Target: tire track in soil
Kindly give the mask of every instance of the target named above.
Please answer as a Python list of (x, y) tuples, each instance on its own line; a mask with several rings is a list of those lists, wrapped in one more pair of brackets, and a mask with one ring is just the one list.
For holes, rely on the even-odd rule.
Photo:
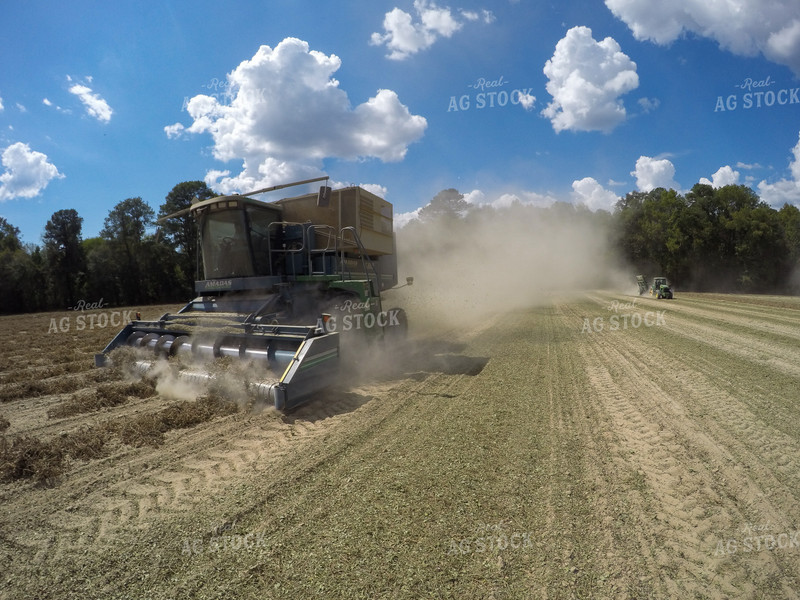
[[(649, 537), (662, 540), (663, 547), (651, 552), (663, 570), (662, 580), (671, 597), (699, 594), (756, 594), (759, 588), (751, 579), (755, 562), (761, 582), (779, 582), (786, 597), (796, 597), (797, 567), (792, 564), (797, 557), (788, 552), (747, 557), (735, 556), (720, 559), (713, 555), (720, 531), (736, 536), (736, 524), (763, 523), (765, 518), (783, 532), (796, 529), (797, 500), (785, 485), (781, 500), (772, 500), (777, 483), (763, 463), (770, 463), (785, 471), (791, 451), (797, 456), (798, 442), (763, 424), (707, 375), (710, 364), (700, 369), (687, 365), (680, 355), (667, 355), (663, 335), (680, 335), (672, 329), (658, 332), (660, 337), (623, 331), (587, 335), (580, 349), (599, 400), (612, 420), (617, 439), (617, 457), (623, 464), (632, 462), (645, 479), (659, 525), (652, 525)], [(766, 437), (782, 447), (766, 458), (753, 450), (762, 448)], [(681, 337), (681, 351), (691, 356), (703, 355), (691, 349), (695, 335)], [(734, 432), (729, 434), (719, 423), (726, 423)], [(580, 324), (583, 317), (576, 315), (572, 321)], [(796, 485), (794, 477), (788, 484)]]
[[(188, 469), (162, 472), (160, 479), (179, 480), (184, 487), (200, 485), (193, 498), (181, 498), (180, 513), (193, 512), (193, 522), (219, 522), (228, 514), (227, 525), (238, 523), (254, 510), (261, 510), (270, 503), (270, 498), (282, 493), (284, 478), (290, 483), (313, 472), (354, 443), (352, 430), (362, 431), (361, 419), (374, 426), (401, 407), (403, 402), (377, 403), (368, 399), (388, 394), (400, 398), (414, 395), (426, 381), (405, 380), (370, 386), (355, 389), (341, 395), (323, 410), (312, 403), (283, 418), (291, 422), (271, 421), (267, 424), (255, 424), (247, 430), (255, 437), (240, 436), (232, 445), (237, 447), (223, 453), (230, 461), (232, 456), (243, 457), (241, 447), (254, 448), (259, 460), (249, 460), (238, 467), (242, 478), (220, 478), (215, 482), (217, 461), (207, 460), (192, 473)], [(119, 564), (119, 570), (103, 577), (104, 585), (100, 588), (94, 587), (101, 596), (111, 595), (133, 583), (139, 584), (138, 577)], [(248, 480), (248, 489), (257, 491), (257, 502), (251, 508), (237, 500), (235, 514), (229, 514), (231, 504), (228, 500), (223, 508), (215, 499), (230, 498), (231, 492)], [(294, 506), (278, 503), (277, 512), (282, 514), (281, 527), (290, 533), (293, 527), (304, 529), (303, 523), (294, 523)], [(204, 588), (204, 582), (193, 577), (190, 582), (170, 587), (170, 597), (177, 589), (179, 594), (191, 596)], [(144, 533), (150, 523), (135, 520), (126, 526), (112, 528), (119, 535), (116, 544), (130, 536), (134, 527), (141, 527)], [(335, 451), (319, 441), (319, 437), (344, 439), (344, 447), (335, 444)], [(446, 376), (445, 390), (451, 388), (461, 376)], [(435, 387), (438, 374), (431, 374), (426, 383)], [(159, 523), (177, 515), (162, 513), (158, 515)], [(273, 441), (283, 440), (283, 448), (276, 453)], [(159, 539), (162, 545), (175, 540)], [(180, 545), (172, 551), (181, 555)], [(301, 426), (295, 426), (300, 418), (304, 419)], [(271, 434), (268, 439), (263, 437), (263, 431)], [(231, 581), (236, 580), (237, 574), (231, 573)], [(326, 451), (320, 453), (312, 450), (321, 448)], [(334, 411), (333, 416), (321, 416)], [(74, 552), (64, 558), (74, 558)]]
[[(638, 517), (629, 510), (631, 499), (619, 491), (625, 488), (617, 464), (608, 458), (612, 455), (609, 445), (610, 420), (595, 404), (591, 395), (587, 393), (590, 382), (586, 377), (576, 376), (585, 369), (580, 356), (563, 343), (564, 331), (574, 335), (568, 307), (556, 302), (548, 329), (550, 338), (545, 361), (534, 367), (547, 373), (548, 404), (552, 433), (549, 481), (549, 531), (562, 532), (563, 541), (551, 539), (548, 548), (558, 550), (549, 572), (543, 579), (548, 585), (536, 591), (542, 598), (559, 597), (566, 591), (573, 597), (584, 597), (591, 590), (603, 590), (603, 598), (623, 598), (648, 596), (653, 592), (652, 573), (656, 570), (642, 551), (649, 542), (639, 534)], [(592, 525), (585, 528), (577, 527), (582, 520)], [(566, 523), (570, 528), (567, 535), (563, 536)], [(585, 581), (576, 581), (576, 575), (580, 575)], [(580, 456), (579, 465), (574, 462)]]
[[(254, 577), (263, 578), (258, 587), (269, 596), (283, 563), (306, 562), (306, 553), (323, 554), (331, 549), (325, 542), (328, 532), (317, 530), (309, 535), (309, 521), (327, 521), (329, 514), (354, 509), (354, 494), (369, 507), (364, 517), (373, 519), (376, 535), (386, 526), (394, 526), (395, 522), (383, 523), (380, 510), (376, 511), (370, 499), (380, 500), (393, 491), (403, 473), (396, 473), (396, 479), (388, 490), (382, 485), (363, 485), (373, 480), (385, 484), (385, 471), (398, 446), (406, 449), (416, 437), (428, 435), (428, 427), (404, 429), (405, 418), (397, 419), (398, 415), (419, 414), (422, 406), (463, 395), (473, 382), (468, 375), (433, 372), (421, 377), (395, 381), (388, 385), (368, 385), (363, 388), (379, 394), (377, 400), (364, 406), (363, 413), (337, 429), (326, 432), (328, 443), (305, 446), (276, 464), (277, 470), (255, 486), (251, 483), (245, 490), (245, 498), (214, 513), (213, 521), (238, 524), (246, 531), (258, 530), (267, 537), (278, 535), (283, 543), (268, 542), (266, 553), (257, 564), (245, 569), (240, 566), (229, 571), (228, 585), (233, 589), (252, 589)], [(189, 597), (201, 593), (205, 584), (195, 571), (188, 571), (176, 585), (180, 594)], [(449, 411), (433, 409), (426, 417), (426, 425), (448, 420)], [(298, 592), (304, 597), (314, 597), (314, 588)], [(204, 520), (209, 522), (213, 519), (204, 510)], [(313, 582), (314, 573), (309, 571), (305, 574)], [(280, 588), (291, 596), (284, 583)], [(342, 557), (330, 557), (335, 563)], [(349, 556), (356, 560), (357, 551)], [(393, 591), (400, 594), (399, 586)]]
[[(146, 528), (151, 520), (165, 513), (189, 511), (195, 505), (219, 493), (243, 470), (257, 469), (280, 460), (282, 456), (351, 417), (367, 399), (358, 395), (333, 392), (334, 399), (324, 412), (332, 415), (313, 422), (303, 419), (317, 419), (318, 408), (313, 404), (300, 408), (291, 418), (292, 422), (284, 422), (274, 411), (265, 411), (260, 414), (241, 413), (186, 430), (168, 433), (166, 442), (159, 448), (125, 448), (121, 453), (96, 461), (92, 461), (67, 474), (59, 486), (51, 489), (38, 489), (30, 483), (16, 483), (9, 486), (13, 491), (4, 493), (4, 507), (12, 514), (28, 513), (28, 518), (42, 521), (38, 527), (52, 533), (37, 543), (29, 537), (11, 540), (27, 550), (12, 559), (43, 566), (53, 561), (60, 561), (90, 548), (97, 551), (116, 537), (120, 532)], [(27, 507), (30, 493), (50, 497), (37, 505), (41, 512), (35, 517)], [(115, 471), (122, 463), (131, 475), (120, 477)], [(98, 477), (98, 470), (109, 474), (111, 481)], [(246, 444), (247, 452), (242, 452), (240, 440)], [(62, 507), (54, 512), (52, 506)]]
[(778, 309), (774, 308), (767, 310), (762, 306), (752, 306), (739, 302), (712, 302), (703, 297), (686, 297), (682, 295), (674, 300), (658, 300), (645, 296), (632, 296), (598, 292), (599, 294), (586, 294), (589, 299), (596, 302), (606, 310), (611, 306), (611, 302), (617, 301), (624, 305), (635, 303), (633, 312), (644, 310), (661, 310), (671, 315), (693, 316), (699, 320), (710, 321), (717, 325), (732, 329), (749, 330), (755, 334), (766, 334), (770, 336), (788, 338), (780, 341), (791, 343), (800, 338), (800, 301), (797, 308)]
[[(795, 310), (783, 310), (779, 312), (752, 311), (744, 309), (740, 303), (734, 307), (726, 305), (716, 308), (705, 308), (705, 303), (692, 300), (673, 304), (666, 310), (673, 316), (677, 315), (688, 319), (697, 325), (711, 323), (711, 329), (723, 329), (722, 333), (746, 332), (748, 345), (758, 344), (761, 349), (773, 347), (773, 354), (781, 355), (775, 349), (785, 350), (795, 348), (800, 340), (800, 315), (795, 315)], [(766, 344), (764, 339), (770, 339)]]
[(695, 314), (717, 319), (738, 326), (743, 326), (753, 329), (758, 329), (771, 333), (778, 333), (792, 337), (797, 338), (800, 324), (800, 310), (791, 308), (781, 309), (770, 309), (771, 312), (767, 312), (764, 307), (749, 307), (741, 303), (709, 302), (703, 299), (686, 298), (674, 304), (676, 310), (690, 314)]
[[(705, 319), (702, 311), (698, 311), (682, 306), (677, 302), (665, 304), (672, 301), (646, 299), (644, 304), (638, 304), (634, 310), (625, 309), (626, 314), (642, 313), (648, 310), (665, 310), (665, 323), (663, 327), (695, 342), (712, 345), (748, 362), (755, 362), (762, 366), (779, 370), (793, 377), (800, 378), (800, 360), (797, 341), (800, 337), (800, 329), (786, 325), (782, 329), (766, 327), (763, 322), (740, 318), (725, 319), (712, 312)], [(600, 305), (609, 301), (598, 296), (588, 296)]]

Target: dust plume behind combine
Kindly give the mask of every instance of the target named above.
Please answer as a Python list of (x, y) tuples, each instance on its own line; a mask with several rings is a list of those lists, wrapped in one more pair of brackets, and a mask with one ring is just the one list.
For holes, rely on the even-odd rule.
[(484, 207), (472, 209), (465, 217), (445, 217), (426, 222), (414, 221), (397, 232), (399, 277), (414, 276), (414, 285), (404, 293), (403, 306), (408, 310), (410, 322), (418, 327), (455, 326), (546, 301), (554, 295), (563, 295), (582, 290), (611, 287), (622, 292), (636, 287), (631, 275), (620, 267), (611, 249), (609, 230), (604, 215), (562, 204), (557, 204), (549, 209), (517, 205), (499, 209)]

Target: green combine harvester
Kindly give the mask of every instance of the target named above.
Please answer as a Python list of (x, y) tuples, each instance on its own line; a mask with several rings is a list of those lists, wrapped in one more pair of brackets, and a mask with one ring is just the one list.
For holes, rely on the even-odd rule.
[(310, 400), (314, 394), (332, 383), (339, 373), (340, 339), (354, 337), (376, 341), (403, 338), (408, 327), (405, 312), (399, 308), (384, 309), (381, 293), (397, 285), (392, 204), (358, 186), (334, 190), (325, 185), (316, 193), (266, 203), (248, 196), (327, 179), (323, 177), (259, 190), (248, 194), (221, 196), (198, 202), (164, 219), (191, 214), (197, 223), (199, 236), (198, 271), (204, 274), (195, 284), (196, 297), (175, 314), (166, 313), (155, 321), (137, 320), (130, 323), (94, 358), (97, 366), (111, 365), (110, 353), (118, 347), (140, 348), (134, 368), (143, 375), (155, 373), (158, 362), (178, 356), (171, 364), (191, 365), (179, 371), (180, 378), (193, 383), (207, 383), (215, 377), (202, 368), (204, 363), (226, 357), (255, 364), (265, 378), (247, 384), (256, 399), (273, 404), (277, 410), (287, 410)]
[(639, 289), (639, 296), (643, 295), (649, 291), (649, 295), (661, 299), (673, 299), (673, 292), (667, 281), (667, 277), (657, 277), (653, 278), (653, 283), (649, 286), (645, 277), (641, 275), (637, 275), (637, 282)]

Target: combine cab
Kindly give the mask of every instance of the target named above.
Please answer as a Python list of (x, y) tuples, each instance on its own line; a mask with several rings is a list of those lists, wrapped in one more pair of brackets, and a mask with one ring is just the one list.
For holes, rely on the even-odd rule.
[(640, 274), (637, 278), (637, 282), (639, 289), (639, 296), (649, 291), (649, 295), (657, 297), (659, 299), (673, 299), (673, 293), (671, 288), (668, 284), (666, 277), (655, 277), (651, 286), (649, 286), (645, 277)]
[(110, 365), (109, 352), (123, 346), (141, 349), (134, 368), (144, 374), (153, 372), (160, 360), (169, 359), (190, 366), (178, 372), (181, 379), (204, 384), (215, 377), (201, 367), (204, 362), (225, 357), (252, 363), (264, 378), (247, 384), (253, 396), (274, 405), (279, 410), (290, 409), (310, 399), (315, 392), (331, 384), (339, 371), (340, 337), (361, 336), (376, 340), (405, 334), (407, 323), (403, 309), (384, 310), (380, 293), (397, 284), (391, 204), (361, 188), (353, 187), (333, 191), (324, 185), (319, 193), (267, 203), (247, 196), (326, 178), (267, 188), (244, 195), (221, 196), (195, 203), (188, 210), (198, 223), (203, 278), (195, 282), (196, 297), (175, 314), (166, 314), (154, 321), (137, 320), (127, 325), (94, 360), (97, 366)]

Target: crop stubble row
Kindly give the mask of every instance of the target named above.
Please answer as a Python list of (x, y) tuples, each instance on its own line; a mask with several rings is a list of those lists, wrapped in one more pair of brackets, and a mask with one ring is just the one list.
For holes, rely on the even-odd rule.
[[(157, 597), (191, 594), (201, 597), (232, 589), (240, 597), (418, 597), (431, 594), (462, 598), (683, 596), (736, 596), (768, 593), (796, 598), (799, 548), (719, 554), (718, 542), (741, 537), (748, 526), (768, 528), (775, 534), (798, 529), (798, 381), (800, 314), (790, 299), (761, 304), (757, 299), (691, 296), (671, 302), (638, 299), (632, 311), (667, 310), (663, 326), (587, 333), (581, 330), (585, 315), (609, 317), (609, 302), (632, 298), (598, 292), (503, 316), (464, 332), (463, 345), (418, 347), (437, 356), (414, 361), (380, 382), (336, 390), (336, 402), (310, 406), (286, 419), (270, 414), (239, 414), (173, 434), (161, 449), (127, 449), (74, 470), (59, 487), (47, 490), (13, 483), (2, 490), (4, 506), (23, 519), (2, 521), (2, 560), (14, 589), (30, 592), (76, 590)], [(258, 551), (209, 552), (221, 526), (233, 535), (261, 534)], [(489, 357), (485, 368), (459, 372), (453, 354)], [(526, 540), (526, 546), (487, 548), (488, 531)], [(185, 540), (199, 540), (204, 553), (183, 553)]]

